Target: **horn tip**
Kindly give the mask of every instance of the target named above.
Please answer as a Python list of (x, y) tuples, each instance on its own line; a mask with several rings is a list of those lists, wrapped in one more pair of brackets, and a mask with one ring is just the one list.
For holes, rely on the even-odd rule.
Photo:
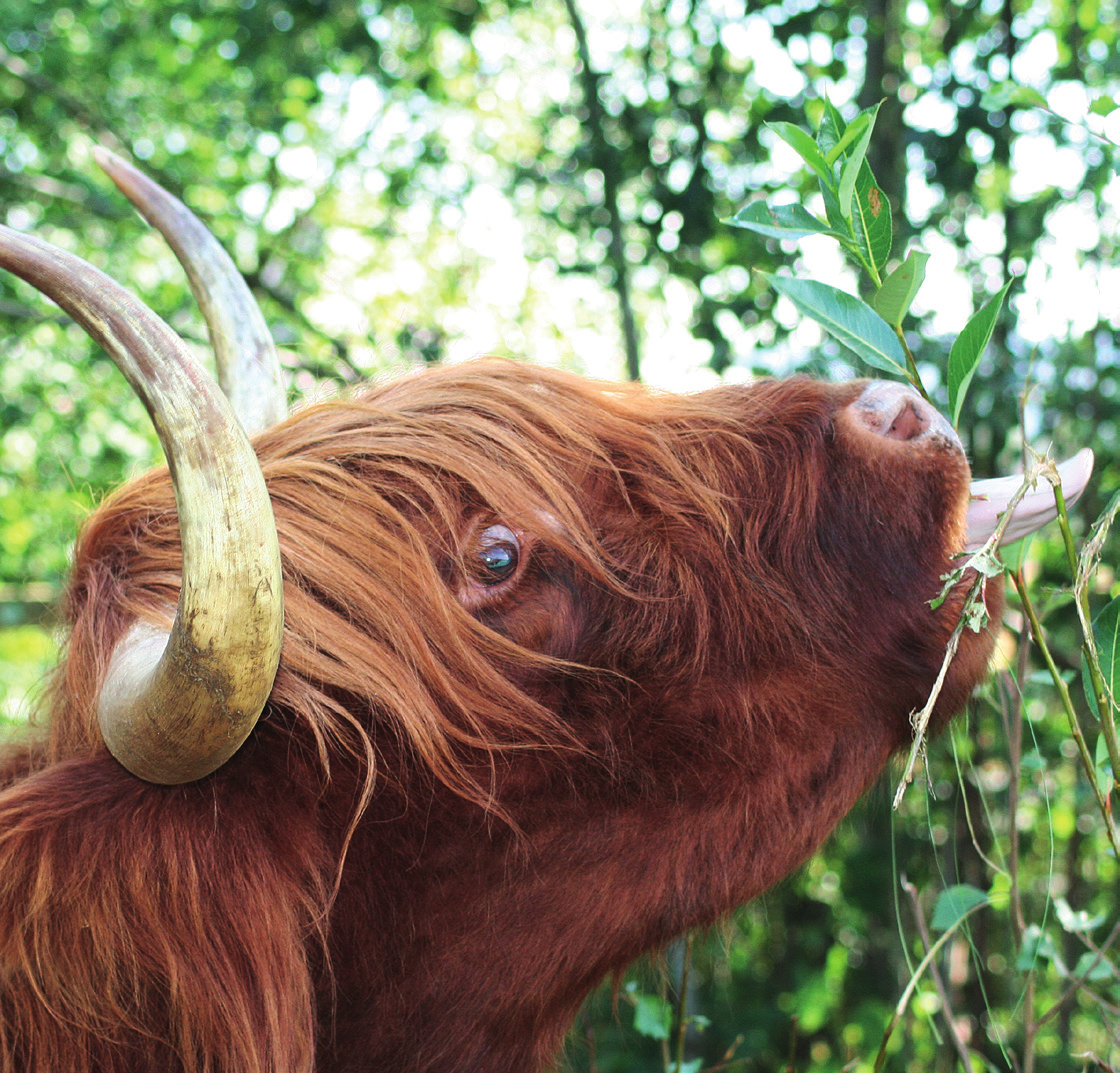
[(129, 170), (131, 167), (123, 157), (103, 145), (95, 145), (92, 149), (92, 155), (95, 162), (100, 168), (112, 177), (117, 170)]

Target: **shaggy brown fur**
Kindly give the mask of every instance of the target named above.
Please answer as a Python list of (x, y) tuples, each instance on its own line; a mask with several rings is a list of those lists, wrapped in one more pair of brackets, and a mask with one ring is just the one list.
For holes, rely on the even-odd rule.
[[(282, 665), (264, 717), (245, 748), (220, 772), (194, 785), (158, 788), (133, 779), (104, 751), (95, 723), (96, 698), (113, 646), (135, 619), (166, 623), (177, 596), (180, 548), (169, 476), (157, 470), (122, 488), (90, 520), (80, 541), (66, 611), (71, 637), (51, 695), (49, 741), (8, 760), (0, 802), (0, 1070), (4, 1073), (301, 1073), (330, 1071), (528, 1073), (549, 1063), (583, 997), (606, 974), (689, 928), (711, 922), (787, 874), (815, 848), (909, 735), (907, 714), (925, 700), (959, 609), (959, 596), (934, 613), (927, 604), (960, 541), (969, 470), (947, 445), (902, 443), (869, 434), (845, 410), (860, 389), (798, 380), (722, 388), (682, 399), (502, 362), (428, 372), (302, 411), (257, 441), (283, 547), (287, 609)], [(520, 537), (520, 566), (510, 579), (489, 586), (476, 563), (481, 532), (500, 523)], [(985, 668), (991, 639), (967, 634), (937, 716), (959, 707)]]

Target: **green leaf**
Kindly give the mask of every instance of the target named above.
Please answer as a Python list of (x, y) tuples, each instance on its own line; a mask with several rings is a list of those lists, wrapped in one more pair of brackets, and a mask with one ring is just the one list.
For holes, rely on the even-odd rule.
[(942, 931), (953, 927), (958, 923), (971, 911), (977, 907), (988, 903), (988, 894), (968, 884), (960, 884), (948, 888), (941, 892), (936, 901), (930, 927)]
[(924, 278), (929, 255), (923, 252), (911, 250), (904, 261), (888, 275), (872, 299), (872, 305), (888, 324), (899, 329)]
[[(1120, 683), (1117, 678), (1120, 674), (1120, 597), (1115, 597), (1099, 612), (1093, 621), (1092, 628), (1103, 680), (1109, 692), (1115, 699)], [(1082, 665), (1083, 683), (1088, 704), (1095, 717), (1100, 720), (1100, 711), (1093, 690), (1087, 664), (1083, 656)]]
[(884, 268), (889, 258), (893, 239), (893, 234), (889, 201), (874, 179), (870, 166), (864, 161), (861, 166), (856, 181), (851, 216), (856, 239), (868, 262), (875, 269), (871, 273), (877, 283), (879, 274)]
[(870, 133), (870, 125), (873, 125), (875, 114), (879, 106), (877, 104), (874, 109), (869, 109), (860, 113), (844, 131), (835, 144), (826, 154), (826, 161), (831, 166), (851, 143), (862, 136), (869, 141)]
[(828, 185), (823, 181), (819, 184), (825, 208), (826, 215), (829, 225), (838, 233), (848, 236), (848, 241), (854, 246), (858, 246), (851, 218), (845, 218), (841, 210), (838, 193), (834, 185)]
[(1095, 521), (1092, 528), (1095, 531), (1103, 525), (1110, 527), (1113, 519), (1120, 510), (1120, 489), (1111, 496), (1108, 504)]
[(773, 122), (766, 125), (792, 147), (822, 180), (831, 182), (831, 171), (822, 152), (809, 134), (801, 128), (787, 122)]
[(1006, 81), (991, 88), (982, 95), (980, 104), (982, 108), (988, 111), (999, 111), (1013, 105), (1047, 108), (1047, 101), (1038, 91), (1011, 81)]
[(854, 149), (847, 157), (842, 167), (838, 191), (838, 195), (841, 211), (847, 219), (852, 216), (852, 198), (856, 188), (857, 179), (864, 164), (879, 105), (875, 105), (872, 109), (864, 110), (847, 129), (837, 145), (827, 159), (831, 162), (852, 140), (858, 138)]
[(843, 165), (838, 186), (837, 201), (842, 216), (847, 220), (852, 220), (853, 214), (852, 200), (859, 171), (864, 162), (862, 159), (858, 161), (850, 160)]
[(767, 280), (776, 291), (790, 300), (800, 312), (816, 321), (834, 337), (874, 368), (906, 377), (905, 355), (896, 334), (874, 310), (860, 299), (836, 288), (815, 281), (768, 275)]
[(1074, 911), (1064, 898), (1059, 897), (1054, 899), (1054, 906), (1058, 920), (1064, 930), (1071, 933), (1090, 933), (1101, 925), (1106, 919), (1105, 914), (1098, 914), (1091, 916), (1083, 910)]
[(638, 993), (634, 995), (635, 1007), (634, 1027), (639, 1034), (653, 1039), (664, 1040), (669, 1038), (672, 1019), (672, 1008), (666, 1001), (656, 995)]
[(1114, 777), (1105, 734), (1103, 730), (1098, 734), (1095, 750), (1094, 761), (1094, 771), (1098, 788), (1106, 798), (1109, 794), (1114, 783)]
[(1078, 978), (1086, 978), (1091, 982), (1101, 982), (1118, 976), (1115, 968), (1106, 957), (1100, 957), (1093, 951), (1085, 951), (1079, 958), (1072, 975)]
[(1114, 99), (1107, 96), (1099, 96), (1093, 100), (1089, 108), (1090, 114), (1105, 117), (1109, 115), (1118, 108), (1120, 108), (1120, 104)]
[(831, 101), (825, 98), (824, 102), (825, 110), (816, 137), (816, 143), (826, 157), (831, 154), (846, 133), (847, 125), (840, 114)]
[[(1096, 654), (1101, 663), (1101, 677), (1112, 696), (1116, 697), (1120, 684), (1117, 680), (1117, 676), (1120, 672), (1120, 595), (1103, 606), (1093, 621), (1093, 639), (1096, 643)], [(1093, 715), (1100, 720), (1101, 716), (1091, 686), (1089, 692), (1089, 705), (1093, 710)]]
[(1029, 557), (1034, 538), (1033, 534), (1011, 544), (1001, 545), (998, 550), (1000, 559), (1011, 573), (1015, 574), (1022, 570)]
[(795, 239), (816, 234), (823, 234), (838, 238), (843, 237), (798, 204), (771, 205), (759, 200), (750, 203), (726, 222), (732, 225), (744, 228), (772, 238), (785, 239)]
[(953, 425), (957, 425), (971, 379), (989, 341), (1005, 297), (1013, 281), (1009, 282), (981, 308), (968, 322), (951, 347), (948, 364), (948, 386), (950, 415)]
[(1052, 961), (1057, 957), (1057, 949), (1051, 937), (1040, 929), (1038, 925), (1031, 924), (1023, 933), (1022, 945), (1016, 963), (1017, 970), (1026, 972), (1039, 968), (1038, 963), (1043, 960)]
[[(846, 134), (847, 126), (839, 112), (826, 97), (824, 101), (825, 109), (816, 136), (816, 144), (827, 160), (832, 159), (833, 154)], [(832, 227), (838, 231), (854, 238), (850, 217), (841, 211), (836, 180), (830, 168), (828, 176), (822, 176), (819, 185), (825, 205), (827, 219)]]

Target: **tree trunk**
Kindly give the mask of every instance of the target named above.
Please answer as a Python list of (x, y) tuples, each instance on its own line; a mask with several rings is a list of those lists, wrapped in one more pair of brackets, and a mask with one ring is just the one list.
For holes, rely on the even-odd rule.
[(621, 169), (617, 152), (606, 137), (606, 114), (599, 95), (599, 86), (603, 76), (593, 68), (584, 24), (574, 0), (564, 1), (576, 37), (578, 55), (581, 67), (580, 83), (588, 114), (585, 130), (591, 144), (591, 161), (603, 176), (603, 206), (608, 216), (607, 227), (610, 235), (606, 259), (612, 273), (612, 286), (618, 300), (627, 376), (631, 380), (640, 380), (640, 346), (630, 290), (629, 267), (626, 256), (622, 222), (619, 206), (619, 188), (621, 180)]

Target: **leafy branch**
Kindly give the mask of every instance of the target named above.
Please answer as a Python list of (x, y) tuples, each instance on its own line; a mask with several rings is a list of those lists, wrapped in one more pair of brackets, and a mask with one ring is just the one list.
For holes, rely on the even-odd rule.
[[(913, 741), (894, 801), (897, 807), (922, 755), (928, 723), (965, 629), (979, 631), (987, 625), (985, 590), (989, 580), (1007, 574), (1015, 588), (1041, 658), (1051, 678), (1113, 855), (1120, 860), (1120, 836), (1113, 814), (1114, 791), (1120, 792), (1120, 736), (1116, 728), (1120, 690), (1120, 596), (1093, 617), (1090, 596), (1098, 576), (1104, 542), (1120, 509), (1118, 492), (1078, 551), (1055, 464), (1028, 452), (1025, 477), (983, 548), (958, 559), (933, 607), (952, 597), (962, 601), (956, 626), (949, 638), (940, 672), (923, 709), (912, 714)], [(926, 276), (929, 254), (911, 248), (899, 262), (891, 262), (890, 210), (865, 158), (879, 108), (866, 109), (846, 124), (827, 100), (815, 133), (789, 123), (772, 124), (772, 131), (796, 152), (816, 180), (823, 216), (801, 203), (759, 200), (747, 204), (728, 222), (771, 239), (794, 241), (818, 236), (835, 241), (865, 277), (868, 301), (818, 280), (796, 275), (767, 275), (770, 287), (872, 369), (906, 379), (925, 395), (904, 325)], [(984, 905), (1010, 910), (1013, 936), (1019, 952), (1014, 968), (1023, 974), (1023, 1070), (1032, 1070), (1039, 1030), (1078, 991), (1103, 1015), (1116, 1016), (1113, 995), (1120, 969), (1105, 953), (1120, 933), (1118, 924), (1102, 945), (1094, 945), (1087, 934), (1105, 918), (1085, 919), (1058, 899), (1056, 916), (1063, 929), (1089, 947), (1073, 967), (1065, 964), (1044, 926), (1024, 921), (1015, 820), (1021, 767), (1021, 728), (1011, 741), (1013, 773), (1008, 799), (1012, 830), (1010, 872), (999, 870), (991, 893), (969, 886), (951, 887), (940, 895), (933, 925), (946, 931), (935, 943), (918, 915), (924, 953), (893, 1013), (874, 1066), (881, 1069), (890, 1036), (903, 1016), (922, 974), (929, 968), (962, 1068), (975, 1057), (950, 1020), (949, 990), (935, 968), (934, 958), (970, 915)], [(1067, 679), (1058, 664), (1028, 590), (1021, 564), (1008, 567), (998, 551), (1016, 507), (1040, 480), (1053, 486), (1062, 544), (1080, 635), (1082, 679), (1090, 712), (1098, 722), (1095, 748), (1083, 729)], [(970, 317), (951, 347), (944, 374), (952, 423), (958, 426), (977, 367), (991, 339), (1013, 281), (1009, 280)], [(1039, 1017), (1034, 1012), (1036, 969), (1049, 964), (1069, 986)], [(1026, 682), (1029, 650), (1024, 642), (1020, 658), (1018, 719), (1022, 719), (1022, 689)], [(1046, 106), (1021, 91), (1004, 102)], [(918, 912), (918, 892), (904, 881), (904, 887)], [(1090, 110), (1103, 116), (1116, 107), (1110, 102)]]
[[(825, 220), (796, 203), (753, 201), (726, 222), (776, 240), (797, 240), (817, 235), (834, 239), (865, 273), (874, 289), (870, 303), (824, 282), (796, 277), (766, 275), (769, 285), (872, 368), (907, 379), (924, 397), (928, 398), (902, 325), (924, 280), (929, 255), (915, 248), (888, 272), (894, 238), (889, 200), (877, 184), (866, 156), (880, 105), (862, 111), (849, 124), (828, 100), (815, 136), (792, 123), (772, 123), (769, 128), (795, 150), (816, 177), (825, 212)], [(947, 372), (952, 421), (957, 424), (970, 382), (986, 348), (1010, 286), (1010, 281), (967, 322), (951, 349)]]

